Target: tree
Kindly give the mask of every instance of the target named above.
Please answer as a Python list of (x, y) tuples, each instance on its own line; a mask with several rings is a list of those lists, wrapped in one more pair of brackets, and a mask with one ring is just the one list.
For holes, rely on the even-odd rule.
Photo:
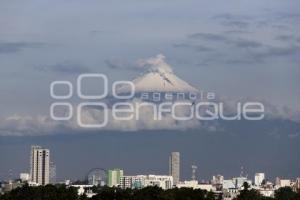
[(300, 195), (299, 190), (297, 193), (293, 191), (291, 187), (281, 187), (283, 188), (279, 188), (276, 192), (275, 190), (275, 199), (278, 200), (300, 200)]
[(244, 188), (237, 197), (236, 200), (262, 200), (263, 198), (263, 197), (258, 191), (253, 189), (249, 190), (250, 187), (248, 183), (246, 182), (244, 182), (243, 187)]
[(75, 188), (69, 187), (71, 188), (67, 188), (64, 186), (58, 186), (50, 185), (34, 187), (29, 187), (26, 183), (23, 187), (17, 188), (5, 194), (1, 197), (1, 200), (78, 200), (77, 189)]

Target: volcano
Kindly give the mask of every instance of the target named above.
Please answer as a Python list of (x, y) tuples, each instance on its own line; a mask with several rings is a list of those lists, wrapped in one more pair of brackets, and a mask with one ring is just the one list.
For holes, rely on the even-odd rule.
[[(157, 55), (156, 57), (141, 61), (140, 60), (141, 65), (147, 68), (145, 72), (139, 76), (135, 78), (132, 82), (135, 87), (135, 93), (151, 92), (172, 93), (176, 93), (180, 92), (185, 93), (197, 93), (200, 91), (175, 75), (170, 65), (165, 62), (165, 57), (162, 55)], [(117, 93), (129, 93), (131, 89), (130, 85), (125, 84), (117, 88)]]

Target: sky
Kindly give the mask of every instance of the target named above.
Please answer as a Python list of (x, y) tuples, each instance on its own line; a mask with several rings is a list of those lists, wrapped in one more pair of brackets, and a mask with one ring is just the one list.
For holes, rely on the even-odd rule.
[[(41, 137), (45, 137), (50, 141), (44, 144), (50, 147), (56, 147), (65, 153), (56, 157), (61, 173), (60, 178), (64, 177), (64, 173), (68, 173), (67, 166), (62, 162), (62, 158), (71, 154), (64, 151), (64, 147), (57, 147), (60, 139), (66, 137), (70, 140), (70, 149), (75, 151), (77, 145), (84, 144), (86, 149), (95, 140), (108, 139), (100, 133), (80, 133), (72, 137), (73, 130), (54, 130), (58, 135), (48, 136), (53, 130), (45, 116), (49, 116), (49, 106), (52, 102), (49, 91), (50, 82), (57, 80), (67, 80), (75, 83), (77, 76), (82, 73), (105, 73), (109, 78), (109, 84), (116, 80), (131, 80), (143, 71), (136, 66), (138, 61), (152, 58), (160, 54), (165, 55), (165, 61), (180, 78), (187, 81), (193, 86), (202, 90), (214, 92), (220, 96), (232, 99), (254, 98), (263, 100), (273, 110), (284, 108), (284, 113), (276, 113), (276, 120), (280, 120), (281, 126), (268, 125), (268, 129), (257, 130), (256, 126), (244, 125), (257, 133), (263, 132), (270, 136), (270, 140), (263, 138), (258, 148), (270, 145), (270, 149), (276, 149), (276, 138), (284, 133), (291, 139), (278, 144), (289, 148), (279, 155), (290, 154), (288, 164), (299, 167), (300, 160), (296, 158), (296, 152), (300, 152), (299, 145), (300, 130), (299, 126), (300, 96), (299, 90), (300, 80), (300, 2), (296, 0), (230, 0), (226, 1), (210, 0), (190, 0), (186, 1), (172, 0), (161, 1), (157, 0), (148, 1), (142, 0), (111, 1), (93, 0), (86, 1), (78, 0), (30, 0), (26, 1), (4, 0), (0, 2), (0, 157), (7, 164), (0, 164), (0, 178), (7, 178), (7, 170), (14, 167), (16, 172), (26, 169), (28, 157), (24, 150), (29, 148), (31, 142), (44, 143)], [(131, 152), (133, 144), (145, 141), (153, 134), (157, 141), (164, 140), (167, 147), (159, 149), (164, 154), (157, 160), (161, 163), (172, 150), (177, 148), (170, 142), (181, 138), (181, 131), (174, 130), (174, 138), (169, 141), (159, 134), (136, 131), (127, 133), (129, 138), (134, 138), (131, 143), (118, 133), (104, 131), (116, 144), (126, 141), (124, 146)], [(127, 163), (104, 159), (105, 167), (124, 164), (131, 173), (135, 173), (135, 167)], [(278, 172), (283, 175), (300, 175), (295, 168), (289, 173), (287, 167), (276, 165), (273, 175)], [(233, 175), (232, 170), (238, 171), (243, 159), (235, 165), (227, 166), (223, 162), (224, 174)], [(185, 153), (190, 160), (205, 149), (187, 148)], [(78, 166), (67, 175), (78, 178), (84, 171), (82, 166), (77, 161)], [(143, 154), (151, 154), (153, 145), (147, 143), (137, 158), (144, 159)], [(211, 159), (206, 158), (206, 179), (214, 172)], [(216, 152), (225, 148), (224, 156), (231, 152), (226, 144), (222, 144), (210, 155), (217, 156)], [(183, 140), (192, 145), (197, 145), (192, 136), (186, 135)], [(95, 152), (106, 150), (117, 152), (114, 146), (96, 148)], [(243, 127), (234, 131), (220, 130), (227, 134), (241, 134)], [(162, 174), (164, 170), (163, 164), (154, 167)], [(86, 153), (76, 151), (79, 157), (85, 157)], [(189, 177), (189, 168), (185, 167), (185, 177)], [(287, 125), (284, 120), (291, 120), (294, 125)], [(234, 141), (238, 144), (242, 142), (239, 136)], [(260, 134), (254, 134), (252, 140), (258, 139)], [(217, 143), (221, 139), (213, 136), (213, 141)], [(87, 168), (92, 168), (97, 163), (91, 163)], [(194, 136), (201, 140), (208, 140), (200, 136)], [(91, 90), (99, 89), (96, 84)], [(273, 168), (262, 164), (265, 169)], [(150, 165), (145, 165), (140, 167), (145, 169)], [(243, 156), (236, 154), (235, 159)], [(40, 136), (44, 130), (46, 136)], [(76, 157), (71, 160), (76, 164)], [(88, 134), (86, 140), (82, 135)], [(112, 153), (117, 154), (121, 157), (122, 153)], [(230, 162), (235, 163), (234, 157)], [(255, 171), (254, 165), (250, 170)], [(250, 149), (251, 144), (246, 142)], [(132, 136), (139, 134), (137, 138)]]

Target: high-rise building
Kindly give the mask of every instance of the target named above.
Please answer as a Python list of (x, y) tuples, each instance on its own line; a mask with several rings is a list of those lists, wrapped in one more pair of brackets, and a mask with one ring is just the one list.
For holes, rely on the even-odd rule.
[(49, 183), (54, 184), (56, 183), (56, 164), (55, 166), (54, 162), (51, 161), (49, 165)]
[(260, 186), (265, 179), (265, 174), (263, 173), (256, 173), (254, 179), (254, 183), (256, 186)]
[(120, 178), (122, 177), (124, 173), (123, 174), (123, 170), (119, 169), (111, 169), (113, 170), (108, 170), (108, 186), (111, 187), (120, 185)]
[(45, 185), (49, 183), (49, 175), (50, 153), (49, 149), (42, 148), (41, 146), (31, 146), (31, 151), (30, 168), (31, 166), (30, 175), (31, 181), (41, 185)]
[(170, 157), (169, 160), (169, 175), (173, 177), (173, 181), (174, 185), (178, 184), (180, 180), (180, 153), (178, 152), (172, 152)]

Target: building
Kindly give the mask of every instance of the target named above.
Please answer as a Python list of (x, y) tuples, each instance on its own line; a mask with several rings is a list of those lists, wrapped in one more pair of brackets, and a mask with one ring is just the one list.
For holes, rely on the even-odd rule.
[(300, 178), (298, 177), (295, 182), (293, 186), (294, 191), (300, 190)]
[(55, 166), (54, 162), (50, 162), (49, 167), (49, 183), (54, 184), (56, 183), (56, 164)]
[(10, 182), (2, 183), (1, 185), (1, 189), (3, 193), (5, 193), (10, 192), (10, 191), (19, 187), (21, 187), (25, 184), (19, 181), (8, 181)]
[(241, 177), (236, 177), (232, 178), (232, 179), (234, 183), (236, 188), (241, 189), (246, 181), (250, 187), (252, 185), (252, 181), (247, 179), (247, 177), (239, 176)]
[(254, 182), (255, 186), (261, 186), (263, 182), (265, 179), (265, 174), (263, 173), (256, 173), (254, 178)]
[(111, 169), (113, 170), (108, 170), (108, 186), (111, 187), (115, 186), (115, 187), (120, 185), (120, 178), (123, 177), (124, 173), (123, 170), (119, 169)]
[(180, 153), (178, 152), (172, 152), (170, 157), (169, 160), (169, 175), (173, 177), (173, 181), (174, 185), (178, 184), (180, 180)]
[(228, 199), (232, 199), (236, 198), (239, 193), (239, 191), (243, 189), (243, 185), (246, 181), (250, 187), (252, 185), (252, 181), (247, 179), (247, 177), (239, 176), (241, 177), (235, 177), (231, 179), (225, 180), (224, 178), (222, 186), (223, 195), (223, 199), (228, 200)]
[(278, 189), (282, 187), (291, 187), (291, 180), (289, 179), (282, 179), (278, 177), (276, 179), (276, 189)]
[(172, 176), (160, 175), (149, 175), (145, 177), (144, 183), (143, 187), (154, 186), (156, 186), (162, 188), (164, 190), (171, 189), (173, 186), (173, 178)]
[(143, 175), (138, 175), (136, 176), (122, 176), (120, 179), (120, 186), (122, 189), (131, 188), (139, 189), (143, 187), (144, 186), (145, 176)]
[(28, 182), (30, 179), (30, 174), (26, 173), (20, 173), (20, 177), (19, 177), (22, 182)]
[(269, 197), (274, 197), (275, 191), (274, 189), (270, 188), (259, 188), (258, 190), (262, 196)]
[(212, 184), (199, 184), (197, 180), (192, 180), (190, 181), (185, 181), (181, 183), (178, 183), (176, 186), (179, 188), (186, 187), (184, 188), (189, 188), (198, 189), (210, 191), (215, 190), (215, 189)]
[(171, 189), (173, 186), (173, 178), (172, 176), (160, 175), (138, 175), (134, 176), (122, 176), (120, 179), (120, 187), (123, 189), (130, 188), (135, 189), (139, 189), (150, 186), (156, 186), (161, 188), (165, 190), (167, 189)]
[(91, 198), (97, 194), (92, 192), (92, 187), (93, 189), (94, 185), (69, 185), (69, 187), (72, 187), (77, 188), (77, 194), (80, 196), (84, 194), (89, 198)]
[(46, 149), (39, 146), (32, 146), (31, 149), (30, 168), (30, 177), (31, 181), (41, 185), (45, 185), (49, 184), (49, 175), (50, 165), (49, 167), (50, 161), (50, 153), (49, 149)]
[(216, 190), (217, 191), (222, 191), (223, 184), (224, 178), (224, 176), (220, 175), (216, 175), (215, 177), (214, 175), (211, 181), (212, 184)]

